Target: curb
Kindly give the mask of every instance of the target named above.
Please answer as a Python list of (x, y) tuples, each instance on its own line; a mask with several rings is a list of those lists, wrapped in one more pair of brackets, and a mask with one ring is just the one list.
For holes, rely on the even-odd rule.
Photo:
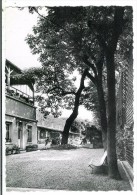
[(128, 181), (132, 190), (133, 190), (133, 186), (134, 188), (133, 183), (134, 178), (133, 174), (133, 170), (131, 166), (130, 166), (128, 162), (124, 161), (122, 161), (118, 160), (118, 166), (120, 174), (123, 180)]
[(20, 188), (16, 187), (18, 188), (12, 187), (6, 187), (6, 191), (9, 192), (13, 191), (16, 192), (30, 192), (31, 191), (36, 192), (40, 191), (41, 192), (51, 192), (56, 191), (60, 192), (64, 190), (56, 190), (52, 189), (54, 190), (50, 189), (46, 189), (32, 188)]

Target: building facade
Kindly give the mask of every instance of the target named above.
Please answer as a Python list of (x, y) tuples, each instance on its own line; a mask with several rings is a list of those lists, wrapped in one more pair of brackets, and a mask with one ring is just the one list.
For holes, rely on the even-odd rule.
[(25, 149), (27, 145), (32, 144), (37, 144), (37, 129), (36, 112), (36, 108), (34, 105), (34, 91), (32, 83), (28, 83), (16, 82), (12, 80), (13, 75), (21, 74), (22, 71), (16, 66), (12, 63), (10, 61), (6, 60), (5, 71), (5, 94), (6, 98), (5, 107), (6, 108), (5, 115), (5, 123), (6, 129), (5, 136), (6, 146), (14, 145), (14, 144), (20, 147), (20, 149)]

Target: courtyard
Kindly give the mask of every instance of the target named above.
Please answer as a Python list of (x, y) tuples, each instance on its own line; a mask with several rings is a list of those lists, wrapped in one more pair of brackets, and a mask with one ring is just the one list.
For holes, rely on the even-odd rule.
[(99, 175), (91, 174), (91, 170), (88, 166), (89, 160), (94, 159), (99, 160), (103, 154), (103, 149), (98, 149), (78, 148), (80, 149), (66, 150), (47, 150), (30, 152), (14, 155), (6, 156), (6, 186), (10, 189), (9, 187), (14, 188), (28, 188), (45, 189), (60, 190), (83, 191), (103, 191), (116, 190), (116, 191), (125, 190), (123, 191), (131, 190), (130, 186), (127, 181), (110, 179), (107, 175)]

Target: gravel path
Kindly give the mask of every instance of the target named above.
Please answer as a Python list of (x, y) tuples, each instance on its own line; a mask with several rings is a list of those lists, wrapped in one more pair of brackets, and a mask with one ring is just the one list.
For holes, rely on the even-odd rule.
[(119, 181), (112, 179), (108, 178), (107, 176), (91, 174), (90, 168), (88, 166), (89, 161), (93, 158), (99, 160), (103, 153), (103, 149), (93, 149), (79, 148), (81, 149), (65, 150), (50, 150), (38, 151), (26, 153), (15, 155), (10, 155), (6, 157), (6, 172), (7, 176), (6, 179), (6, 183), (7, 187), (31, 188), (50, 189), (66, 190), (79, 191), (97, 191), (102, 190), (100, 191), (117, 190), (131, 190), (129, 184), (124, 181)]

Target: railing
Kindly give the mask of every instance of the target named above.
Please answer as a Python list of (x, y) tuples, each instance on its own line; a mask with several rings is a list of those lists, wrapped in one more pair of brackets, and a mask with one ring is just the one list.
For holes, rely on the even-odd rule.
[(29, 95), (21, 91), (20, 90), (10, 86), (11, 87), (6, 86), (5, 91), (6, 94), (10, 96), (12, 96), (24, 102), (29, 104), (34, 105), (34, 101), (33, 97), (32, 97)]

